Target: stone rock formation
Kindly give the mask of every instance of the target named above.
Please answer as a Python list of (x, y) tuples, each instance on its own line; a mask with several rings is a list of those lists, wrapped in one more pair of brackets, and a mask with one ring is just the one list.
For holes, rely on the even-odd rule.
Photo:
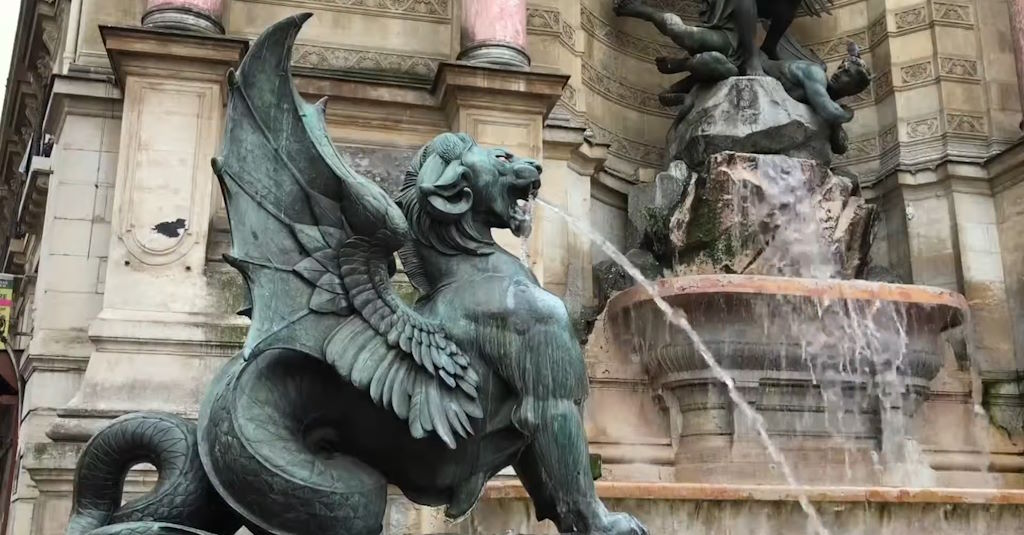
[(683, 161), (692, 169), (702, 169), (712, 155), (724, 151), (730, 151), (760, 154), (776, 154), (818, 161), (827, 166), (831, 161), (830, 134), (832, 128), (807, 105), (795, 101), (787, 93), (779, 81), (768, 77), (734, 77), (713, 85), (702, 85), (693, 90), (694, 102), (693, 109), (670, 129), (667, 141), (668, 154), (674, 159)]
[[(819, 162), (782, 156), (721, 152), (710, 157), (706, 169), (685, 190), (669, 219), (666, 230), (667, 242), (663, 247), (671, 251), (673, 272), (677, 275), (724, 273), (855, 278), (866, 269), (874, 219), (874, 208), (866, 203), (853, 182), (830, 171)], [(818, 228), (817, 236), (807, 234), (808, 228)]]

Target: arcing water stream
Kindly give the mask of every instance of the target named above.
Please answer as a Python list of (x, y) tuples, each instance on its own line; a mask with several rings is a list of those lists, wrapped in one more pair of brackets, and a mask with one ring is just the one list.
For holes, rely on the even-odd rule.
[[(724, 384), (732, 401), (755, 427), (758, 437), (772, 459), (778, 466), (789, 485), (798, 489), (802, 487), (784, 456), (769, 436), (764, 420), (742, 396), (737, 388), (733, 379), (720, 365), (689, 322), (684, 312), (674, 308), (660, 296), (657, 286), (651, 281), (644, 277), (640, 270), (634, 265), (610, 242), (591, 228), (588, 224), (568, 214), (560, 208), (537, 197), (537, 202), (561, 217), (575, 230), (597, 245), (614, 261), (619, 265), (650, 294), (655, 304), (672, 324), (683, 330), (692, 341), (698, 352), (716, 378)], [(799, 504), (808, 517), (810, 527), (816, 535), (830, 535), (829, 531), (823, 524), (817, 511), (805, 494), (801, 492), (798, 496)]]

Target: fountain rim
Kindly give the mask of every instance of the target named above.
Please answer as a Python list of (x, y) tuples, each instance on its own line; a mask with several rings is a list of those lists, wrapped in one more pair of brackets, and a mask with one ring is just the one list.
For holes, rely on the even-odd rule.
[[(816, 279), (760, 275), (731, 274), (711, 274), (671, 277), (653, 281), (659, 297), (674, 297), (684, 295), (723, 294), (778, 295), (830, 300), (851, 300), (886, 301), (928, 306), (944, 306), (968, 312), (970, 308), (965, 297), (959, 293), (932, 286), (890, 283), (862, 280)], [(607, 306), (609, 312), (627, 309), (637, 304), (651, 300), (650, 292), (642, 285), (638, 284), (611, 297)]]

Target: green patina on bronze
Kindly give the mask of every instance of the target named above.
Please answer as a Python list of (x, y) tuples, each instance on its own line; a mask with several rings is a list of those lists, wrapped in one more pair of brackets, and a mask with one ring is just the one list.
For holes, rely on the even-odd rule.
[[(209, 388), (196, 426), (170, 414), (134, 414), (120, 418), (93, 438), (82, 453), (76, 473), (74, 507), (68, 535), (231, 534), (244, 525), (255, 534), (379, 535), (390, 483), (419, 505), (444, 506), (449, 517), (458, 519), (472, 511), (488, 479), (511, 464), (530, 495), (539, 518), (553, 521), (561, 533), (641, 535), (647, 530), (630, 515), (609, 512), (596, 496), (593, 479), (600, 474), (600, 458), (589, 455), (581, 408), (587, 394), (586, 365), (564, 303), (541, 287), (520, 260), (495, 244), (490, 229), (507, 228), (520, 235), (529, 231), (529, 220), (519, 204), (540, 188), (540, 164), (499, 149), (484, 149), (464, 134), (441, 134), (416, 154), (394, 201), (373, 181), (354, 172), (335, 151), (326, 130), (324, 104), (309, 104), (294, 89), (289, 70), (292, 44), (308, 13), (273, 24), (253, 45), (238, 71), (229, 75), (229, 104), (221, 156), (214, 161), (231, 223), (232, 253), (226, 260), (243, 274), (249, 298), (245, 313), (253, 319), (242, 350), (224, 366)], [(120, 505), (124, 474), (140, 460), (154, 463), (161, 480), (144, 498)], [(392, 286), (396, 254), (420, 297), (413, 303)]]

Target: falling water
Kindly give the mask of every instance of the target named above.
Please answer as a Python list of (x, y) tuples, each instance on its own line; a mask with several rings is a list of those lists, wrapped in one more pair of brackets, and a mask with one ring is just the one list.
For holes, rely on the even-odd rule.
[[(530, 255), (530, 232), (523, 232), (519, 239), (520, 241), (520, 247), (519, 258), (522, 263), (529, 268), (532, 268), (532, 261)], [(535, 215), (533, 208), (533, 199), (521, 202), (520, 207), (526, 218), (530, 223), (530, 227), (532, 228)]]
[[(746, 401), (739, 392), (733, 379), (721, 366), (693, 328), (682, 310), (675, 309), (661, 297), (655, 284), (643, 276), (640, 270), (627, 259), (615, 246), (584, 222), (568, 214), (561, 209), (537, 197), (536, 202), (565, 219), (569, 225), (597, 245), (647, 291), (656, 305), (671, 323), (683, 330), (693, 343), (700, 355), (717, 379), (726, 386), (730, 399), (753, 424), (760, 440), (770, 456), (779, 467), (788, 484), (797, 489), (803, 488), (795, 476), (785, 457), (769, 436), (763, 418)], [(816, 509), (804, 493), (800, 492), (798, 498), (800, 506), (807, 515), (812, 528), (817, 535), (830, 535), (829, 531), (822, 523)]]

